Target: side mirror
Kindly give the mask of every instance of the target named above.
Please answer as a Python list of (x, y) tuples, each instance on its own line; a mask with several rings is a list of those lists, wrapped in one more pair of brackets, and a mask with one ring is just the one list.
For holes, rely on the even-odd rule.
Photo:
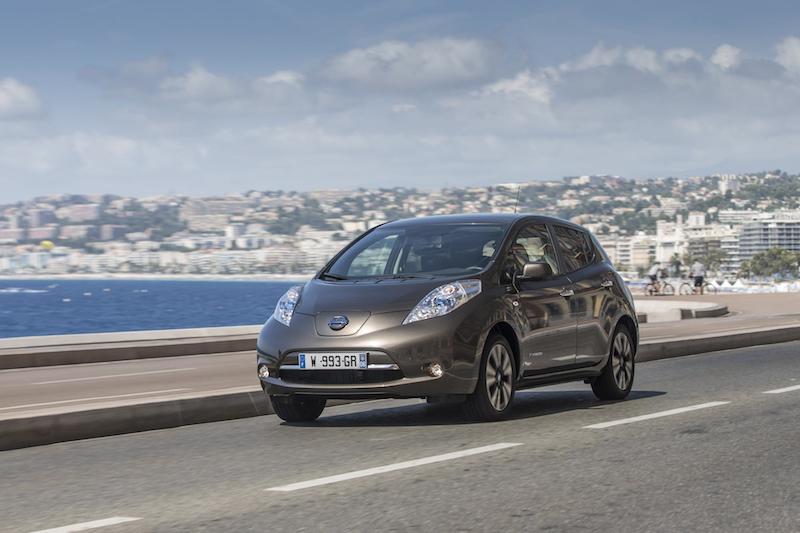
[(521, 281), (540, 281), (549, 278), (553, 275), (552, 269), (548, 263), (543, 261), (528, 263), (524, 265), (522, 273), (517, 277)]

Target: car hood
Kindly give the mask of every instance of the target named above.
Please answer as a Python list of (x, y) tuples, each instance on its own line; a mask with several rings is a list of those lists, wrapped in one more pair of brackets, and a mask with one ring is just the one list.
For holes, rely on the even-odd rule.
[(326, 281), (314, 279), (304, 286), (299, 303), (294, 312), (311, 315), (334, 312), (365, 312), (372, 314), (405, 311), (409, 311), (431, 290), (452, 280), (438, 278), (433, 280), (423, 279), (405, 279), (401, 280), (387, 279), (356, 281)]

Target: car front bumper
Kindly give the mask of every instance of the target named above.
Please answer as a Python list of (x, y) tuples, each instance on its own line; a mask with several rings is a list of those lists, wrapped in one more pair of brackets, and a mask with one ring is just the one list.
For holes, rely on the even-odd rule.
[[(270, 395), (302, 394), (338, 398), (400, 398), (472, 393), (477, 379), (476, 361), (480, 356), (480, 326), (471, 322), (469, 313), (460, 308), (448, 315), (405, 325), (401, 324), (408, 312), (373, 314), (357, 334), (344, 336), (320, 336), (314, 328), (314, 316), (295, 314), (289, 328), (271, 318), (265, 324), (259, 337), (257, 363), (268, 367), (269, 375), (260, 378), (265, 392)], [(364, 352), (368, 354), (369, 367), (365, 370), (300, 370), (297, 366), (298, 353), (331, 352)], [(433, 363), (441, 365), (443, 372), (440, 377), (433, 377), (428, 370)]]

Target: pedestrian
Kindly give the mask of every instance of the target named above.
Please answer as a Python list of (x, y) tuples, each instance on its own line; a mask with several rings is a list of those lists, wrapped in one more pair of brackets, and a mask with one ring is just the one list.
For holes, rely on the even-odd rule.
[(691, 267), (690, 271), (690, 275), (694, 280), (694, 293), (704, 294), (704, 281), (706, 274), (706, 268), (704, 264), (698, 260), (695, 260)]

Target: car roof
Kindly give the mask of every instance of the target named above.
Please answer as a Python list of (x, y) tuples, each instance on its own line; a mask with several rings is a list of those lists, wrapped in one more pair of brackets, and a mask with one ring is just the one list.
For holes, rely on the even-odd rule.
[(581, 227), (565, 220), (550, 216), (525, 213), (474, 213), (472, 214), (440, 215), (402, 219), (386, 223), (381, 227), (388, 228), (411, 227), (432, 224), (500, 224), (509, 226), (519, 221), (524, 220), (533, 222), (552, 223), (557, 223), (577, 228)]

